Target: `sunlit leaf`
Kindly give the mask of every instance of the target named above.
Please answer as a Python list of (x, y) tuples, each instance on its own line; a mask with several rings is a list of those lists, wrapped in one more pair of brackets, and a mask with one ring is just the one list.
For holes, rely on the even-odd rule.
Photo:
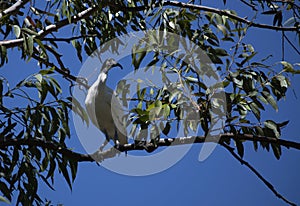
[(270, 120), (266, 120), (264, 123), (264, 126), (269, 129), (272, 130), (275, 135), (276, 138), (279, 138), (280, 136), (280, 132), (278, 131), (279, 127), (278, 129), (277, 125), (274, 121)]
[(17, 39), (18, 37), (19, 39), (21, 32), (21, 30), (19, 26), (17, 25), (13, 25), (14, 33)]

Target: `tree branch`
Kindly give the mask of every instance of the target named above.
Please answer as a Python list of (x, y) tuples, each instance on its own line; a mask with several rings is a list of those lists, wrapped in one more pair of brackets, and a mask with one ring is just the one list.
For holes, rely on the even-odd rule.
[(30, 1), (31, 0), (18, 0), (17, 2), (10, 7), (6, 9), (0, 13), (0, 20), (3, 16), (8, 15), (10, 15), (15, 12), (19, 11), (20, 8), (24, 6), (24, 5)]
[(277, 191), (272, 184), (265, 179), (251, 164), (244, 160), (235, 153), (233, 148), (225, 143), (231, 140), (240, 140), (256, 141), (268, 143), (275, 143), (288, 148), (292, 148), (300, 150), (300, 143), (290, 141), (286, 140), (281, 140), (276, 138), (270, 137), (257, 136), (244, 134), (237, 135), (231, 134), (221, 134), (223, 135), (218, 135), (207, 138), (203, 136), (195, 136), (176, 138), (171, 138), (161, 139), (157, 142), (155, 144), (151, 142), (146, 142), (146, 141), (135, 144), (129, 144), (123, 145), (118, 147), (118, 150), (113, 147), (107, 150), (103, 151), (97, 151), (94, 153), (89, 155), (75, 152), (67, 148), (64, 148), (56, 143), (42, 140), (38, 139), (11, 139), (7, 140), (1, 139), (0, 142), (0, 148), (6, 149), (6, 147), (13, 146), (34, 146), (49, 149), (59, 153), (68, 158), (80, 162), (101, 162), (106, 159), (115, 157), (118, 154), (123, 151), (140, 150), (145, 150), (149, 152), (153, 151), (159, 147), (166, 146), (172, 146), (190, 144), (196, 143), (213, 142), (218, 143), (229, 151), (235, 159), (236, 159), (242, 164), (249, 168), (276, 196), (284, 201), (289, 204), (294, 206), (296, 204), (288, 200), (279, 193)]
[(295, 31), (299, 32), (299, 28), (295, 27), (283, 27), (273, 26), (265, 24), (261, 24), (253, 22), (250, 21), (245, 18), (240, 17), (229, 13), (227, 11), (221, 10), (214, 8), (198, 5), (183, 3), (175, 1), (168, 1), (163, 4), (173, 6), (184, 8), (194, 9), (211, 12), (226, 16), (233, 19), (246, 24), (250, 26), (250, 27), (254, 27), (268, 29), (280, 31)]
[[(98, 9), (97, 5), (95, 5), (81, 12), (76, 15), (72, 16), (70, 22), (68, 18), (62, 19), (64, 20), (59, 21), (55, 24), (50, 24), (52, 25), (47, 26), (42, 30), (38, 32), (38, 35), (33, 35), (33, 37), (38, 39), (41, 40), (47, 35), (52, 32), (58, 31), (61, 28), (72, 23), (75, 23), (84, 18), (90, 15)], [(21, 45), (23, 43), (24, 39), (25, 38), (19, 38), (21, 39), (17, 39), (0, 41), (0, 46), (4, 46), (7, 48), (9, 48)]]
[[(246, 24), (251, 27), (255, 27), (259, 28), (268, 29), (279, 31), (294, 31), (299, 32), (299, 28), (297, 27), (285, 27), (275, 26), (264, 24), (257, 23), (250, 21), (245, 18), (239, 17), (241, 16), (234, 15), (224, 10), (222, 10), (210, 7), (199, 5), (190, 4), (177, 1), (165, 1), (162, 6), (172, 6), (182, 8), (194, 9), (204, 11), (210, 12), (229, 17), (230, 18)], [(116, 4), (114, 7), (125, 12), (126, 11), (136, 11), (134, 12), (146, 10), (147, 6), (127, 7), (118, 7)], [(161, 3), (157, 2), (155, 6), (155, 7), (159, 7)]]
[(59, 145), (53, 142), (41, 140), (39, 139), (15, 139), (5, 140), (1, 139), (0, 142), (0, 148), (4, 148), (10, 146), (26, 146), (24, 145), (31, 146), (35, 146), (55, 151), (71, 159), (81, 162), (88, 161), (88, 162), (92, 162), (95, 160), (91, 158), (90, 155), (78, 153), (71, 150), (67, 148), (63, 148)]
[[(300, 143), (281, 139), (278, 139), (273, 137), (257, 136), (245, 134), (223, 134), (219, 135), (212, 136), (208, 138), (204, 136), (194, 136), (175, 138), (170, 138), (160, 139), (157, 143), (148, 142), (144, 141), (137, 144), (133, 144), (119, 145), (118, 150), (122, 152), (127, 151), (141, 150), (145, 150), (149, 152), (153, 151), (159, 147), (168, 146), (184, 145), (188, 144), (210, 142), (218, 143), (227, 142), (231, 140), (248, 141), (256, 141), (260, 142), (277, 144), (284, 147), (288, 148), (292, 148), (300, 150)], [(95, 161), (91, 156), (96, 156), (96, 154), (102, 156), (102, 160), (114, 157), (119, 153), (117, 150), (113, 153), (111, 150), (110, 153), (106, 151), (98, 153), (98, 151), (95, 153), (90, 155), (77, 153), (70, 150), (66, 148), (62, 148), (58, 145), (52, 142), (36, 139), (14, 139), (6, 140), (0, 139), (0, 149), (8, 146), (25, 145), (32, 146), (36, 146), (53, 150), (65, 155), (80, 162), (89, 161)]]
[(59, 42), (65, 42), (69, 43), (73, 40), (85, 38), (90, 37), (94, 37), (97, 35), (80, 35), (78, 36), (69, 37), (63, 38), (64, 37), (60, 38), (55, 38), (57, 37), (51, 38), (43, 38), (44, 41), (48, 41)]
[(81, 79), (71, 74), (70, 75), (70, 71), (66, 69), (67, 70), (62, 69), (58, 67), (53, 63), (48, 60), (44, 59), (40, 57), (35, 54), (32, 54), (32, 58), (33, 58), (40, 62), (48, 67), (53, 67), (56, 72), (63, 75), (63, 77), (67, 79), (68, 80), (73, 81), (78, 83), (82, 86), (83, 86), (87, 89), (89, 88), (89, 84), (88, 86), (84, 81), (77, 81)]
[(227, 145), (223, 142), (218, 143), (221, 145), (229, 151), (234, 158), (238, 160), (241, 164), (246, 166), (247, 167), (263, 182), (278, 198), (283, 200), (285, 202), (289, 204), (289, 205), (296, 206), (296, 204), (288, 200), (277, 191), (272, 184), (263, 177), (251, 164), (244, 160), (240, 157), (234, 152), (234, 148), (231, 147)]
[[(185, 3), (180, 2), (176, 1), (167, 1), (162, 4), (165, 6), (171, 6), (183, 8), (194, 9), (211, 12), (226, 16), (233, 19), (246, 24), (251, 27), (254, 27), (274, 30), (279, 31), (294, 31), (299, 32), (299, 27), (287, 27), (273, 26), (265, 24), (261, 24), (250, 21), (245, 18), (240, 17), (232, 14), (226, 11), (210, 7), (204, 6)], [(52, 24), (46, 27), (42, 30), (38, 32), (38, 36), (32, 36), (41, 40), (47, 35), (52, 32), (58, 31), (61, 28), (72, 23), (75, 23), (84, 18), (90, 15), (98, 9), (97, 5), (93, 5), (93, 6), (71, 17), (71, 21), (67, 18), (57, 22), (56, 24)], [(22, 38), (18, 39), (0, 41), (0, 46), (4, 46), (7, 48), (9, 48), (21, 45), (25, 39)], [(147, 8), (147, 6), (127, 7), (119, 7), (116, 5), (109, 4), (109, 5), (118, 9), (125, 12), (132, 11), (141, 11)], [(155, 7), (159, 7), (159, 3), (156, 3)], [(23, 3), (28, 1), (17, 1)]]

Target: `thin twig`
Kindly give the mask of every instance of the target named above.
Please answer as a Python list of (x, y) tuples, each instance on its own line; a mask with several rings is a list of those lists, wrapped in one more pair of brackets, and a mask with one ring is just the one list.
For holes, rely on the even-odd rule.
[(284, 31), (282, 31), (281, 42), (282, 49), (281, 47), (282, 53), (282, 61), (284, 61), (285, 57), (285, 46), (284, 35), (285, 37)]
[(300, 5), (299, 7), (297, 4), (290, 0), (272, 0), (272, 2), (277, 3), (285, 3), (293, 5), (291, 6), (298, 8), (296, 9), (300, 9)]
[(299, 56), (300, 54), (300, 52), (297, 47), (294, 46), (294, 45), (288, 38), (285, 34), (283, 34), (285, 39), (287, 40), (287, 41), (298, 54)]
[(91, 37), (95, 37), (97, 35), (80, 35), (78, 36), (71, 37), (61, 38), (43, 38), (44, 41), (48, 41), (59, 42), (65, 42), (69, 43), (73, 40), (75, 40), (83, 38)]
[(231, 147), (223, 142), (218, 143), (228, 150), (229, 151), (235, 159), (239, 161), (242, 165), (244, 165), (250, 169), (267, 187), (280, 199), (281, 199), (285, 202), (289, 204), (289, 205), (296, 206), (296, 204), (288, 200), (277, 191), (272, 184), (263, 177), (251, 164), (244, 160), (238, 155), (234, 152), (234, 148)]
[(48, 60), (42, 58), (35, 54), (32, 54), (32, 58), (33, 58), (40, 62), (48, 67), (53, 67), (55, 71), (59, 73), (60, 74), (62, 74), (64, 78), (71, 81), (78, 82), (79, 84), (87, 89), (89, 88), (89, 85), (82, 81), (78, 81), (79, 78), (71, 74), (69, 70), (65, 70), (61, 69), (58, 67), (53, 63)]
[(252, 4), (247, 2), (248, 1), (242, 0), (240, 1), (253, 9), (251, 10), (258, 11), (255, 6), (255, 5)]
[(69, 69), (67, 69), (64, 65), (63, 61), (61, 59), (62, 55), (58, 53), (51, 47), (47, 45), (44, 45), (47, 50), (51, 53), (52, 53), (55, 58), (56, 58), (57, 62), (59, 65), (61, 70), (65, 71), (69, 71)]

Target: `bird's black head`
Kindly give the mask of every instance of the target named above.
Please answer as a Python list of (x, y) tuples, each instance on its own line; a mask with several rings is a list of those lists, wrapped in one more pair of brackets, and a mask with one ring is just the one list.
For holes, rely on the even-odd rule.
[(103, 64), (102, 69), (101, 67), (101, 72), (107, 73), (111, 68), (116, 67), (121, 67), (119, 68), (123, 69), (122, 65), (118, 63), (115, 59), (111, 58), (108, 58), (108, 60), (107, 58)]

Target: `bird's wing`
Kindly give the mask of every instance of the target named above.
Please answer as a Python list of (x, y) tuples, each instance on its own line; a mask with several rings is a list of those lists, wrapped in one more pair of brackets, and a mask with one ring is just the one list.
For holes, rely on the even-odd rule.
[(112, 114), (114, 121), (114, 123), (117, 129), (118, 139), (121, 144), (127, 144), (127, 135), (126, 126), (127, 120), (125, 117), (125, 110), (123, 106), (121, 104), (119, 99), (113, 93), (113, 97), (111, 103), (111, 108)]
[(119, 140), (120, 144), (126, 144), (127, 142), (126, 126), (123, 124), (124, 110), (121, 105), (117, 98), (112, 98), (114, 94), (113, 90), (106, 86), (104, 87), (106, 88), (101, 89), (99, 95), (98, 94), (95, 100), (96, 109), (95, 107), (96, 114), (96, 117), (98, 121), (99, 128), (102, 132), (106, 133), (109, 139), (111, 139), (115, 140), (116, 137)]

